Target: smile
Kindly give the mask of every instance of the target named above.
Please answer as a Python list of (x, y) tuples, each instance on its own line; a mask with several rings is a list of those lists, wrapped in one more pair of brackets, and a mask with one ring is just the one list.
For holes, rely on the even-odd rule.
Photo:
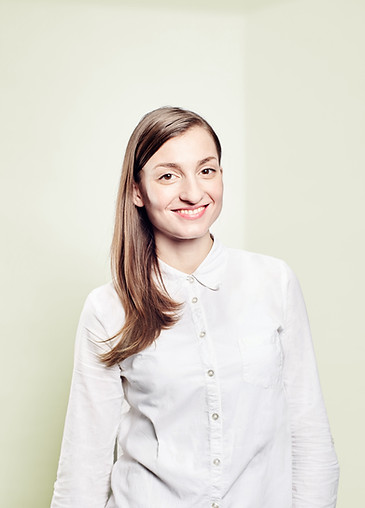
[(208, 205), (204, 205), (206, 206), (201, 206), (197, 208), (193, 209), (180, 209), (174, 210), (175, 212), (176, 213), (185, 218), (191, 219), (195, 219), (201, 217), (204, 213)]

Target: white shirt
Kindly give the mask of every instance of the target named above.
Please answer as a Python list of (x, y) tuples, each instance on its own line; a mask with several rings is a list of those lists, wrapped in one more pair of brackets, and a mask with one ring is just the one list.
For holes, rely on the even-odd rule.
[[(111, 346), (103, 341), (117, 332), (123, 324), (123, 308), (111, 283), (93, 290), (85, 301), (77, 333), (74, 370), (57, 478), (51, 508), (231, 508), (335, 508), (339, 469), (321, 392), (305, 306), (297, 278), (282, 260), (259, 254), (226, 248), (215, 239), (212, 249), (193, 275), (189, 276), (160, 261), (163, 278), (170, 295), (184, 304), (181, 318), (173, 328), (163, 331), (153, 345), (110, 369), (100, 362), (99, 354)], [(118, 436), (120, 454), (113, 466), (115, 440)]]

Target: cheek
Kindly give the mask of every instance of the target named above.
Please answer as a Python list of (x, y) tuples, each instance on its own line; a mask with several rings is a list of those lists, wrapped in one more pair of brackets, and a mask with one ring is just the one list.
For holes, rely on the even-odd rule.
[(223, 182), (221, 181), (217, 182), (215, 182), (211, 189), (210, 193), (216, 202), (221, 202), (223, 197)]
[(145, 205), (148, 212), (152, 214), (156, 212), (162, 211), (167, 205), (169, 201), (169, 199), (166, 192), (164, 192), (164, 189), (158, 189), (160, 188), (155, 189), (151, 188), (146, 191), (145, 196)]

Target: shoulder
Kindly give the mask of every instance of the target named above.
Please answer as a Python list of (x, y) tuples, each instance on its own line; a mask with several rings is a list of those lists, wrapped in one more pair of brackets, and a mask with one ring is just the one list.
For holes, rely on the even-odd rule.
[(288, 294), (293, 291), (301, 294), (300, 283), (295, 273), (285, 260), (273, 256), (245, 250), (226, 248), (227, 264), (227, 275), (231, 280), (240, 281), (247, 288), (252, 290), (280, 294), (285, 302), (288, 298)]
[(235, 269), (249, 271), (257, 275), (261, 274), (266, 275), (270, 274), (282, 277), (284, 273), (290, 269), (284, 260), (276, 257), (260, 253), (244, 250), (232, 248), (226, 248), (227, 264)]
[(265, 254), (245, 250), (230, 248), (226, 247), (226, 276), (232, 281), (239, 281), (248, 288), (260, 290), (272, 290), (279, 291), (283, 294), (286, 294), (289, 285), (298, 283), (296, 275), (286, 261), (280, 258)]
[(100, 322), (107, 334), (111, 336), (118, 332), (123, 325), (124, 319), (124, 310), (118, 295), (111, 281), (110, 282), (95, 288), (87, 295), (84, 306), (83, 312)]

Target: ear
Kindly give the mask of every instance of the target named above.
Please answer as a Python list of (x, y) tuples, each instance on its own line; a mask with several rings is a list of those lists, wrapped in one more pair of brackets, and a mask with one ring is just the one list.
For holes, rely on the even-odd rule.
[(133, 185), (133, 203), (138, 207), (143, 207), (144, 205), (144, 203), (140, 189), (137, 183), (134, 182)]

